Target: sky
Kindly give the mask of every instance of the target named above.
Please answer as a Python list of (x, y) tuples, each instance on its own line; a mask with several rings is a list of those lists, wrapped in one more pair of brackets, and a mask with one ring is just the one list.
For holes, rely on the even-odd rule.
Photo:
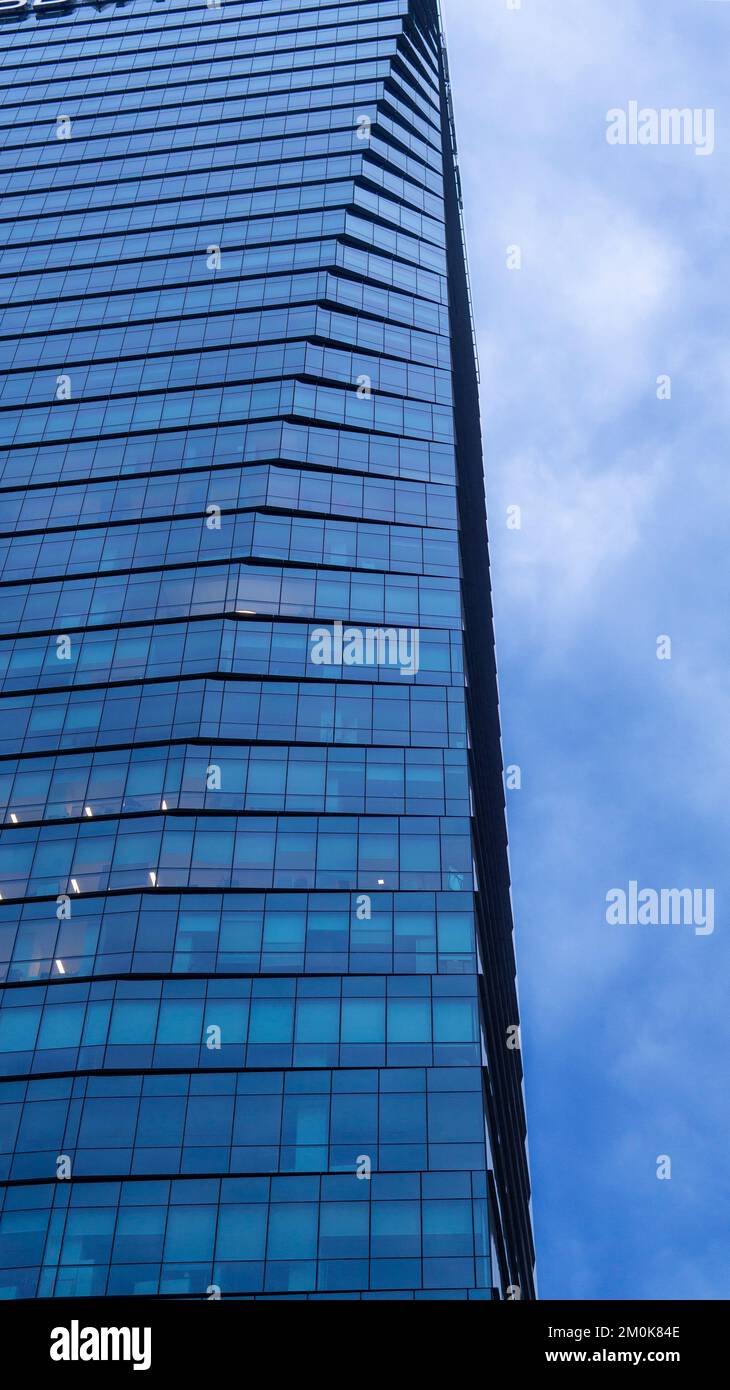
[[(729, 471), (730, 121), (728, 0), (555, 0), (444, 0), (479, 354), (504, 758), (521, 769), (522, 787), (506, 792), (540, 1297), (561, 1299), (727, 1299), (730, 1295), (730, 1009), (728, 804), (730, 800)], [(605, 894), (634, 880), (640, 889), (714, 889), (714, 932), (701, 935), (692, 924), (608, 925)], [(705, 155), (689, 144), (609, 144), (607, 113), (635, 102), (643, 111), (681, 108), (714, 113), (714, 149)], [(520, 247), (521, 269), (507, 269), (507, 247)], [(508, 507), (520, 507), (520, 529), (508, 526)]]

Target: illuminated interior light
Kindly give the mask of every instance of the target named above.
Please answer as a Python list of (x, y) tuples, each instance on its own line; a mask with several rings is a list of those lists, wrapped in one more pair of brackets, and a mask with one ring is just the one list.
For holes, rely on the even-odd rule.
[(378, 886), (383, 886), (385, 881), (384, 879), (378, 879)]
[(80, 893), (80, 889), (77, 881), (74, 877), (71, 880), (71, 885), (75, 893)]
[(168, 808), (166, 802), (163, 798), (161, 805), (161, 809), (166, 812)]
[(150, 880), (153, 886), (156, 886), (157, 876), (155, 871), (149, 871)]
[(56, 959), (55, 964), (58, 970), (59, 974), (65, 975), (66, 971), (63, 963), (61, 959)]
[(92, 809), (90, 806), (86, 806), (85, 809), (85, 815), (88, 817), (92, 817), (93, 814)]
[(16, 824), (18, 823), (18, 819), (16, 814), (11, 812), (10, 814), (10, 818), (12, 823)]

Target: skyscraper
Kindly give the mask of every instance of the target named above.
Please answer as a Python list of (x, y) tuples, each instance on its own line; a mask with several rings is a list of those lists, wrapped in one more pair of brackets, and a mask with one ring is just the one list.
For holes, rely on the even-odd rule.
[(0, 1277), (6, 1298), (111, 1295), (404, 1299), (533, 1297), (533, 1256), (475, 358), (446, 53), (436, 0), (224, 0), (134, 0), (113, 4), (0, 0), (4, 117), (0, 452), (2, 530), (0, 958), (6, 982), (0, 1012)]

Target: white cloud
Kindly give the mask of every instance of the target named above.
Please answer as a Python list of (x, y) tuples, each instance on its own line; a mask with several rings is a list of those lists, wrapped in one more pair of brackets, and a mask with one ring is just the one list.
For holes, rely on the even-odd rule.
[(522, 508), (522, 531), (501, 531), (495, 543), (496, 529), (493, 525), (493, 553), (499, 557), (503, 584), (502, 603), (519, 619), (524, 636), (545, 647), (544, 656), (565, 659), (579, 623), (594, 613), (597, 599), (619, 576), (628, 556), (641, 543), (643, 519), (654, 498), (662, 474), (659, 458), (643, 468), (617, 469), (604, 473), (592, 473), (574, 459), (567, 463), (550, 454), (545, 458), (516, 451), (507, 461), (500, 482), (500, 493)]
[[(721, 1297), (728, 1288), (726, 1262), (716, 1235), (716, 1179), (728, 1147), (723, 1072), (727, 1056), (728, 878), (723, 840), (730, 761), (725, 734), (730, 716), (727, 638), (729, 497), (727, 486), (728, 358), (724, 286), (730, 269), (726, 240), (730, 113), (725, 71), (730, 4), (636, 4), (634, 0), (524, 0), (520, 11), (508, 11), (504, 0), (445, 0), (480, 356), (498, 650), (506, 757), (523, 767), (523, 790), (509, 801), (511, 853), (538, 1239), (547, 1257), (541, 1276), (542, 1296)], [(606, 889), (629, 878), (628, 869), (652, 886), (670, 886), (677, 878), (717, 888), (718, 926), (712, 939), (649, 938), (600, 926)], [(650, 105), (717, 106), (718, 149), (706, 160), (685, 149), (611, 149), (605, 143), (605, 112), (633, 98)], [(649, 1160), (673, 1144), (679, 1160), (672, 1183), (657, 1183)], [(674, 660), (663, 668), (652, 648), (660, 631), (674, 636)], [(524, 269), (509, 273), (503, 253), (514, 242), (522, 246)], [(672, 374), (672, 402), (656, 400), (656, 377)], [(522, 506), (522, 531), (507, 531), (504, 508)]]

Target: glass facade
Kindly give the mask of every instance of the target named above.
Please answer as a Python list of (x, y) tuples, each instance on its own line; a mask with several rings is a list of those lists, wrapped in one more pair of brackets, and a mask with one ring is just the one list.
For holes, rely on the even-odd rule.
[(118, 0), (0, 0), (4, 124), (0, 331), (5, 372), (0, 399), (0, 679), (0, 978), (0, 1293), (7, 1298), (129, 1294), (256, 1299), (478, 1299), (534, 1297), (532, 1242), (475, 361), (447, 61), (437, 0)]

